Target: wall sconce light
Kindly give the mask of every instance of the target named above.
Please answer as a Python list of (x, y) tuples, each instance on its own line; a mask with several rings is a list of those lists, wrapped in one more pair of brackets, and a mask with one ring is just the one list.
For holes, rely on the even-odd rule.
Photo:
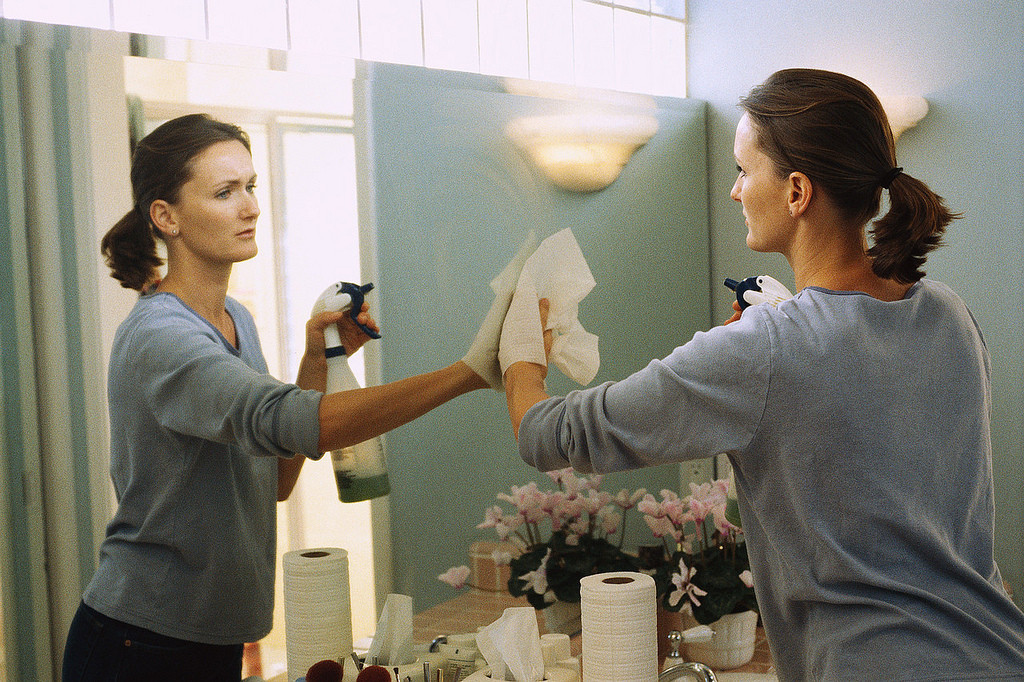
[(919, 96), (887, 96), (879, 98), (892, 128), (894, 139), (898, 139), (904, 131), (916, 125), (928, 112), (928, 104), (926, 98)]
[(506, 128), (506, 134), (556, 186), (575, 192), (594, 192), (605, 188), (615, 180), (634, 152), (654, 135), (659, 125), (653, 115), (595, 114), (570, 114), (519, 118), (510, 122)]

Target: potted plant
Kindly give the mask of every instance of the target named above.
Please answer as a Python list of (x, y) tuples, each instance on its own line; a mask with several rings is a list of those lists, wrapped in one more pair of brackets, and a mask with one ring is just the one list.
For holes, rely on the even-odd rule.
[[(513, 596), (523, 596), (535, 608), (544, 612), (548, 630), (574, 633), (579, 627), (580, 579), (588, 575), (605, 572), (638, 570), (637, 558), (622, 550), (622, 533), (626, 513), (647, 493), (643, 488), (633, 492), (622, 490), (616, 495), (600, 490), (602, 475), (582, 476), (568, 468), (547, 474), (557, 485), (557, 490), (542, 490), (535, 482), (511, 487), (510, 492), (497, 494), (497, 499), (512, 506), (493, 505), (485, 511), (485, 519), (477, 528), (493, 528), (501, 541), (512, 543), (514, 551), (494, 557), (497, 563), (510, 565), (508, 589)], [(457, 566), (438, 578), (456, 586), (465, 582), (470, 569)]]
[[(730, 481), (725, 478), (700, 485), (690, 484), (691, 494), (683, 498), (668, 490), (661, 491), (660, 500), (649, 494), (636, 505), (655, 537), (662, 540), (661, 551), (643, 553), (643, 568), (653, 575), (657, 584), (659, 604), (667, 610), (686, 613), (698, 623), (710, 625), (717, 635), (708, 645), (687, 645), (687, 653), (690, 658), (718, 668), (736, 667), (749, 661), (753, 654), (757, 614), (757, 607), (747, 553), (737, 515), (728, 514)], [(727, 633), (735, 632), (741, 641), (728, 643)], [(717, 654), (707, 652), (723, 646), (730, 650)]]

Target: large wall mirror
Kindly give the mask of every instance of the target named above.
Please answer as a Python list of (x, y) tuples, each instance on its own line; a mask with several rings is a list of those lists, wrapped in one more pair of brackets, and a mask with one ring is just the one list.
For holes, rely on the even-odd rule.
[[(232, 292), (255, 313), (271, 371), (284, 380), (294, 379), (306, 317), (319, 291), (337, 279), (375, 282), (369, 301), (382, 324), (385, 337), (362, 352), (356, 373), (369, 382), (388, 381), (449, 364), (463, 355), (492, 299), (489, 283), (532, 229), (540, 239), (571, 226), (598, 284), (580, 306), (580, 319), (600, 339), (602, 364), (595, 382), (620, 378), (670, 351), (710, 324), (705, 113), (701, 102), (663, 97), (628, 97), (578, 90), (524, 94), (501, 78), (349, 60), (298, 68), (285, 53), (235, 53), (219, 46), (195, 44), (190, 55), (171, 55), (160, 40), (3, 22), (3, 212), (4, 344), (3, 436), (10, 454), (3, 463), (0, 503), (11, 513), (2, 556), (3, 637), (8, 680), (50, 679), (83, 584), (89, 578), (112, 505), (106, 458), (104, 366), (112, 334), (134, 299), (109, 279), (97, 252), (98, 237), (129, 207), (128, 141), (175, 115), (200, 110), (240, 124), (251, 134), (261, 195), (260, 256), (236, 269)], [(418, 612), (457, 595), (436, 578), (450, 566), (467, 563), (471, 543), (494, 538), (476, 527), (498, 493), (531, 481), (552, 484), (518, 459), (502, 394), (480, 390), (386, 436), (392, 495), (352, 506), (338, 502), (329, 461), (306, 467), (294, 498), (279, 507), (279, 553), (303, 547), (342, 546), (350, 552), (354, 636), (370, 635), (387, 592), (410, 594)], [(552, 185), (503, 132), (512, 119), (537, 113), (571, 113), (609, 105), (619, 111), (641, 111), (657, 119), (657, 132), (634, 155), (617, 180), (600, 192), (572, 193)], [(607, 477), (603, 488), (679, 489), (687, 474), (674, 465)], [(267, 678), (284, 662), (284, 617), (279, 594), (275, 631), (264, 644)], [(553, 370), (548, 388), (564, 393), (577, 386)], [(626, 545), (648, 540), (641, 523), (632, 524)]]

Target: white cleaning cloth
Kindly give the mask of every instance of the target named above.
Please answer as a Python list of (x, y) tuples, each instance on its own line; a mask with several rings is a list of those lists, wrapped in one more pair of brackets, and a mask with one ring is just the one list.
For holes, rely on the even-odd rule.
[(471, 346), (462, 360), (494, 389), (499, 390), (503, 389), (502, 372), (498, 360), (498, 355), (502, 326), (523, 267), (527, 259), (537, 248), (536, 234), (531, 230), (518, 252), (504, 269), (489, 283), (496, 296), (489, 311), (485, 317)]
[(554, 338), (550, 361), (567, 376), (584, 386), (594, 379), (600, 364), (598, 337), (586, 331), (578, 319), (578, 303), (595, 287), (595, 281), (572, 231), (567, 228), (544, 240), (524, 265), (502, 329), (499, 358), (502, 375), (513, 362), (524, 361), (546, 365), (538, 303), (539, 299), (546, 298), (550, 305), (546, 328), (553, 330)]
[(410, 596), (398, 594), (388, 594), (370, 647), (366, 655), (366, 660), (384, 666), (397, 666), (409, 664), (415, 661), (412, 645), (413, 635), (413, 602)]
[(536, 614), (536, 610), (531, 607), (508, 607), (497, 620), (480, 630), (477, 635), (477, 646), (491, 670), (491, 680), (507, 680), (512, 679), (516, 682), (538, 682), (544, 679), (544, 662)]

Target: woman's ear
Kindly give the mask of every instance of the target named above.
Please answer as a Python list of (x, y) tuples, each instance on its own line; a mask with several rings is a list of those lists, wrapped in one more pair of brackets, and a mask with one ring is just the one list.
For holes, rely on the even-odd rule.
[(149, 214), (151, 222), (160, 233), (165, 240), (178, 235), (178, 229), (172, 207), (167, 201), (159, 199), (152, 202), (150, 206)]
[(788, 194), (787, 198), (789, 211), (791, 216), (797, 217), (806, 211), (809, 206), (813, 193), (813, 188), (810, 179), (804, 174), (800, 172), (792, 172), (787, 179), (788, 185), (787, 190)]

